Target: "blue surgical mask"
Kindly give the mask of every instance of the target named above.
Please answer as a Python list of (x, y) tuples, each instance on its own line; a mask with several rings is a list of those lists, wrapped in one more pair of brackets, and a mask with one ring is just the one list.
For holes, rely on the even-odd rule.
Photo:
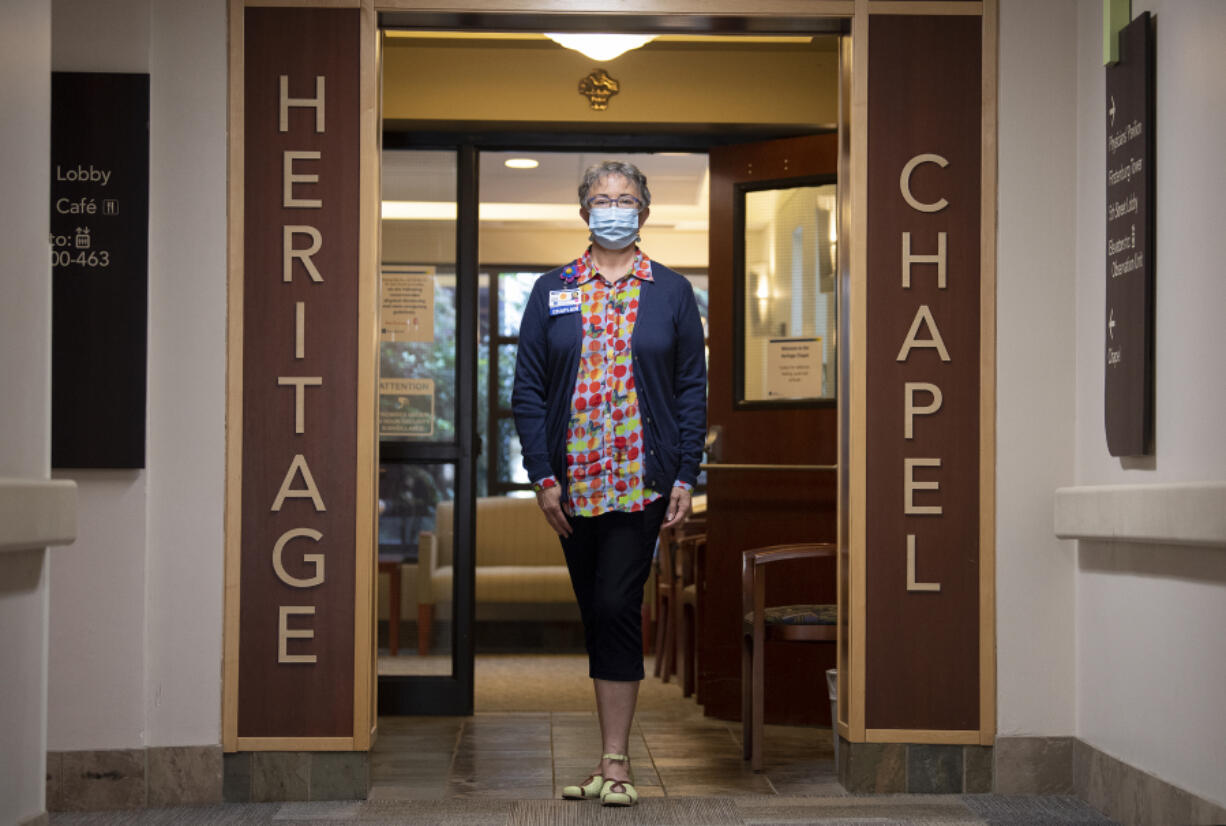
[(639, 212), (635, 209), (610, 207), (590, 210), (589, 217), (590, 240), (597, 242), (603, 247), (610, 250), (621, 250), (638, 240)]

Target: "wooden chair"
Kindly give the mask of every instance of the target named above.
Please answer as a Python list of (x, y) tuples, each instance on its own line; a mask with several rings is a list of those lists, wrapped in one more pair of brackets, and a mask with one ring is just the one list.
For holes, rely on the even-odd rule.
[(682, 615), (680, 600), (684, 582), (679, 555), (679, 547), (694, 534), (705, 530), (705, 520), (691, 518), (678, 527), (661, 530), (657, 547), (656, 568), (656, 608), (655, 661), (654, 674), (667, 683), (678, 670), (677, 659), (678, 631)]
[(401, 618), (401, 566), (403, 562), (403, 554), (387, 555), (379, 554), (377, 565), (377, 575), (388, 574), (389, 578), (389, 599), (388, 632), (387, 636), (389, 653), (393, 657), (398, 655), (399, 630)]
[(679, 667), (684, 697), (690, 697), (695, 693), (697, 668), (696, 647), (697, 629), (702, 627), (700, 584), (704, 582), (704, 566), (707, 537), (705, 533), (684, 536), (678, 543), (675, 556), (678, 575), (677, 583), (679, 588), (676, 624), (677, 634), (676, 657)]
[(664, 529), (660, 533), (657, 545), (656, 565), (654, 574), (656, 586), (656, 617), (654, 641), (655, 659), (653, 674), (667, 684), (675, 666), (676, 604), (674, 550), (674, 529)]
[(744, 550), (742, 561), (742, 605), (743, 609), (742, 686), (743, 757), (750, 760), (754, 772), (762, 769), (762, 739), (765, 691), (764, 680), (765, 642), (776, 640), (835, 644), (837, 640), (837, 605), (817, 604), (765, 606), (766, 566), (772, 563), (789, 560), (835, 558), (837, 553), (836, 545), (827, 543), (803, 543)]

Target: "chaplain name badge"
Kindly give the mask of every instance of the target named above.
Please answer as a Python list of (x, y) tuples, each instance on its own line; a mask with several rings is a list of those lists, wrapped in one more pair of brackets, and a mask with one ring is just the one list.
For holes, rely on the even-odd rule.
[(581, 295), (579, 290), (551, 290), (549, 294), (549, 311), (551, 316), (581, 311)]

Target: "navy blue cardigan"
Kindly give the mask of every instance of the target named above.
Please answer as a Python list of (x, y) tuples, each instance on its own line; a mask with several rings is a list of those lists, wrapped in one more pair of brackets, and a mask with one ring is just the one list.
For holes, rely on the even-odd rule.
[[(645, 487), (666, 494), (677, 480), (696, 483), (706, 429), (706, 372), (703, 331), (692, 287), (683, 276), (653, 260), (651, 281), (642, 281), (637, 317), (631, 339), (634, 375), (643, 428)], [(581, 312), (549, 315), (549, 291), (574, 288), (562, 279), (562, 267), (542, 275), (534, 284), (521, 324), (511, 406), (521, 444), (524, 468), (533, 482), (552, 474), (566, 490), (566, 437), (582, 344)]]

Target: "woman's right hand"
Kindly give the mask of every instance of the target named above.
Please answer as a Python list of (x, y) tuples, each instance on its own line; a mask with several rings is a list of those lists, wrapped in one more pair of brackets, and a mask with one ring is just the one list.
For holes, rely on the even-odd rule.
[(536, 493), (538, 505), (541, 509), (552, 529), (561, 537), (570, 537), (572, 529), (563, 508), (560, 486), (555, 485), (551, 487), (544, 488)]

